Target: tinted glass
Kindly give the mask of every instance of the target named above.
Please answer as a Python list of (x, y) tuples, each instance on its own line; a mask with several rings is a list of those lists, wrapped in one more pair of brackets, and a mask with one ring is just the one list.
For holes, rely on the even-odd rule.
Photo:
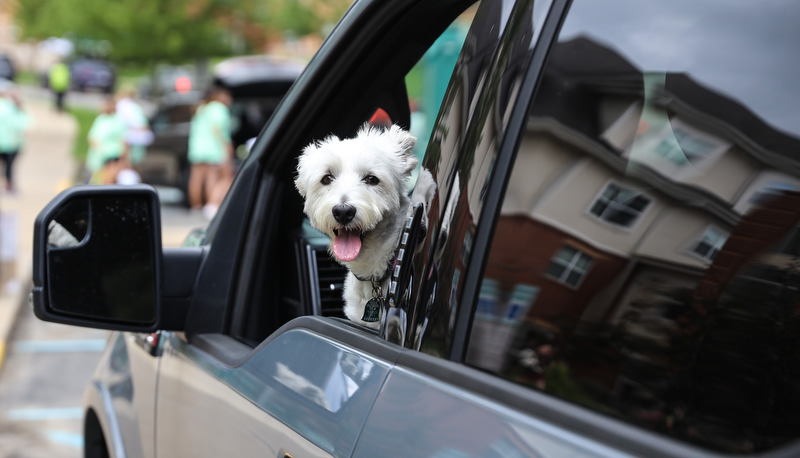
[(427, 235), (414, 252), (412, 272), (426, 272), (412, 277), (409, 302), (418, 306), (410, 320), (404, 344), (437, 356), (450, 357), (456, 317), (460, 309), (457, 299), (463, 287), (463, 274), (472, 250), (477, 223), (498, 151), (508, 128), (509, 115), (517, 101), (516, 97), (532, 54), (533, 46), (552, 2), (545, 1), (498, 1), (480, 3), (459, 56), (432, 132), (414, 195), (434, 194), (426, 216)]
[(549, 60), (521, 141), (491, 246), (471, 335), (468, 363), (534, 388), (651, 430), (720, 451), (742, 453), (774, 448), (800, 436), (800, 362), (797, 350), (800, 339), (800, 260), (798, 250), (800, 209), (800, 91), (796, 77), (800, 63), (800, 4), (781, 1), (583, 1), (574, 1)]

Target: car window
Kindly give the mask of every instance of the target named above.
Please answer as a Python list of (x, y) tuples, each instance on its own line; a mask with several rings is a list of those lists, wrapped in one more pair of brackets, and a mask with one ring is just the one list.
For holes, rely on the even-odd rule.
[(800, 257), (800, 95), (794, 71), (800, 55), (796, 42), (800, 6), (779, 1), (673, 2), (575, 0), (551, 53), (523, 134), (493, 236), (471, 328), (467, 363), (540, 391), (656, 432), (721, 452), (745, 453), (767, 450), (797, 439), (800, 434), (800, 395), (796, 349), (800, 339)]
[(414, 250), (413, 271), (426, 274), (412, 276), (411, 285), (399, 285), (402, 294), (407, 294), (409, 307), (418, 306), (418, 311), (409, 319), (404, 341), (405, 345), (439, 357), (450, 358), (457, 318), (461, 310), (458, 299), (464, 286), (464, 272), (473, 248), (475, 224), (480, 217), (486, 190), (500, 146), (509, 130), (509, 116), (516, 104), (516, 98), (533, 52), (533, 44), (540, 34), (543, 22), (551, 6), (551, 2), (497, 2), (483, 3), (476, 13), (435, 123), (414, 193), (422, 196), (435, 189), (426, 217), (427, 233), (422, 244)]
[[(273, 272), (274, 266), (265, 264), (254, 268), (265, 281), (252, 285), (247, 297), (234, 307), (230, 334), (249, 345), (255, 346), (281, 325), (296, 317), (309, 314), (344, 318), (342, 292), (346, 270), (333, 259), (327, 249), (329, 242), (328, 237), (310, 227), (302, 212), (302, 205), (291, 181), (287, 193), (291, 194), (282, 202), (284, 206), (280, 221), (283, 226), (276, 232), (280, 241), (273, 245), (265, 239), (263, 231), (258, 233), (257, 249), (276, 250), (279, 259), (287, 259), (292, 265), (281, 267), (280, 272)], [(464, 40), (464, 32), (472, 21), (476, 7), (468, 1), (460, 5), (453, 4), (447, 14), (454, 19), (426, 25), (433, 30), (445, 29), (438, 36), (426, 30), (426, 49), (420, 49), (420, 42), (403, 40), (410, 49), (403, 51), (403, 59), (394, 59), (391, 66), (373, 70), (368, 77), (371, 84), (379, 82), (354, 108), (352, 100), (347, 100), (348, 105), (345, 110), (335, 107), (328, 108), (333, 113), (332, 122), (317, 128), (328, 136), (332, 131), (342, 136), (351, 135), (364, 123), (370, 121), (376, 124), (391, 122), (408, 128), (416, 135), (426, 139), (430, 134), (431, 126), (443, 97), (442, 81), (448, 81)], [(273, 299), (279, 295), (267, 289), (280, 287), (279, 304)], [(387, 68), (404, 69), (393, 74), (387, 74)], [(251, 306), (268, 302), (269, 307)], [(259, 259), (270, 258), (267, 254)], [(375, 76), (379, 69), (381, 77)]]
[(194, 104), (188, 104), (168, 106), (158, 111), (151, 121), (151, 127), (157, 134), (167, 130), (172, 126), (180, 124), (188, 124), (191, 120), (194, 107)]
[[(415, 147), (415, 154), (421, 161), (427, 148), (428, 142), (447, 87), (470, 25), (479, 5), (474, 5), (454, 22), (445, 31), (432, 45), (405, 78), (409, 96), (409, 104), (411, 112), (409, 130), (417, 140)], [(410, 180), (411, 187), (415, 183), (419, 170), (419, 166)]]

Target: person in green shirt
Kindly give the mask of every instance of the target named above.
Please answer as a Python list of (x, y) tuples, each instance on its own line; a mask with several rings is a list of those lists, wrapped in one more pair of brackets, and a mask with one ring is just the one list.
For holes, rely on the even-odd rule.
[(209, 203), (209, 199), (216, 191), (223, 179), (226, 167), (230, 167), (233, 156), (233, 151), (230, 133), (231, 117), (230, 113), (231, 97), (229, 92), (222, 88), (212, 88), (203, 103), (198, 106), (192, 119), (188, 144), (188, 159), (191, 164), (190, 178), (188, 188), (188, 196), (191, 209), (201, 209)]
[(64, 62), (60, 61), (53, 65), (50, 69), (48, 76), (49, 85), (54, 94), (55, 100), (55, 107), (60, 112), (64, 112), (64, 97), (70, 85), (70, 71), (67, 65)]
[(30, 123), (30, 118), (22, 108), (21, 100), (11, 84), (0, 87), (0, 159), (4, 163), (5, 171), (6, 190), (10, 193), (16, 192), (16, 185), (14, 180), (13, 167), (14, 162), (22, 148), (24, 141), (24, 134)]
[(86, 161), (86, 166), (91, 175), (89, 182), (95, 184), (109, 184), (115, 182), (115, 171), (126, 164), (127, 158), (127, 151), (125, 141), (127, 129), (124, 123), (116, 114), (114, 98), (109, 97), (104, 101), (103, 110), (95, 119), (88, 133), (89, 149)]

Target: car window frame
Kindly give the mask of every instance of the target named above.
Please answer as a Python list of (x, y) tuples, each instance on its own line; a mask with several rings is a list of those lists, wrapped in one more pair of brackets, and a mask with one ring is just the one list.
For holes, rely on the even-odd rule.
[[(473, 318), (477, 308), (480, 289), (480, 285), (497, 219), (500, 213), (499, 203), (502, 201), (522, 134), (522, 128), (527, 121), (528, 110), (535, 96), (535, 91), (543, 74), (549, 51), (555, 43), (566, 12), (569, 6), (570, 0), (553, 0), (544, 16), (540, 31), (533, 41), (533, 49), (527, 66), (521, 78), (507, 122), (491, 171), (487, 177), (489, 185), (482, 191), (483, 197), (482, 214), (474, 229), (471, 246), (467, 247), (465, 269), (460, 275), (458, 283), (463, 285), (456, 299), (459, 306), (451, 333), (452, 344), (445, 358), (457, 363), (463, 364), (466, 358)], [(453, 191), (450, 187), (437, 189), (442, 209)], [(473, 124), (471, 120), (465, 131), (465, 136), (484, 126)], [(485, 95), (481, 89), (469, 106), (473, 106)], [(437, 224), (437, 230), (432, 239), (438, 238), (441, 224)], [(455, 161), (460, 161), (461, 151)]]
[[(237, 329), (246, 319), (246, 312), (253, 304), (249, 297), (263, 279), (253, 274), (260, 258), (268, 258), (278, 252), (275, 243), (263, 243), (264, 234), (274, 234), (281, 229), (281, 219), (286, 205), (302, 209), (300, 198), (288, 179), (294, 176), (298, 152), (311, 141), (339, 131), (348, 123), (354, 129), (368, 119), (369, 102), (354, 106), (348, 116), (327, 108), (329, 104), (345, 107), (330, 100), (342, 99), (341, 82), (349, 80), (355, 72), (362, 75), (362, 80), (369, 80), (367, 73), (359, 69), (364, 60), (382, 56), (380, 60), (398, 65), (404, 60), (381, 51), (380, 40), (399, 39), (421, 15), (443, 26), (436, 33), (426, 30), (432, 43), (459, 13), (477, 0), (452, 0), (436, 4), (438, 15), (430, 15), (431, 8), (424, 2), (391, 2), (388, 6), (379, 1), (369, 0), (355, 3), (283, 99), (253, 145), (216, 217), (211, 223), (201, 243), (207, 251), (189, 311), (185, 336), (188, 341), (201, 334), (223, 334), (237, 338)], [(411, 61), (405, 56), (409, 68), (397, 75), (397, 83), (404, 85), (407, 72), (418, 59)], [(213, 345), (206, 349), (222, 359), (230, 357), (224, 349), (215, 349)], [(349, 35), (336, 33), (346, 26), (352, 27)], [(410, 50), (419, 45), (416, 41), (408, 45)]]

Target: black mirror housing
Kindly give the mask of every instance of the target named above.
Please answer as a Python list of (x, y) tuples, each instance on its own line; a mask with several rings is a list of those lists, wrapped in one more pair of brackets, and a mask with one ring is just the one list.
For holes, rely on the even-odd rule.
[(105, 329), (138, 332), (151, 332), (159, 329), (161, 310), (161, 280), (162, 259), (160, 207), (156, 190), (148, 185), (122, 186), (91, 186), (74, 186), (59, 194), (37, 216), (34, 229), (33, 288), (31, 295), (35, 314), (42, 320), (73, 325)]

